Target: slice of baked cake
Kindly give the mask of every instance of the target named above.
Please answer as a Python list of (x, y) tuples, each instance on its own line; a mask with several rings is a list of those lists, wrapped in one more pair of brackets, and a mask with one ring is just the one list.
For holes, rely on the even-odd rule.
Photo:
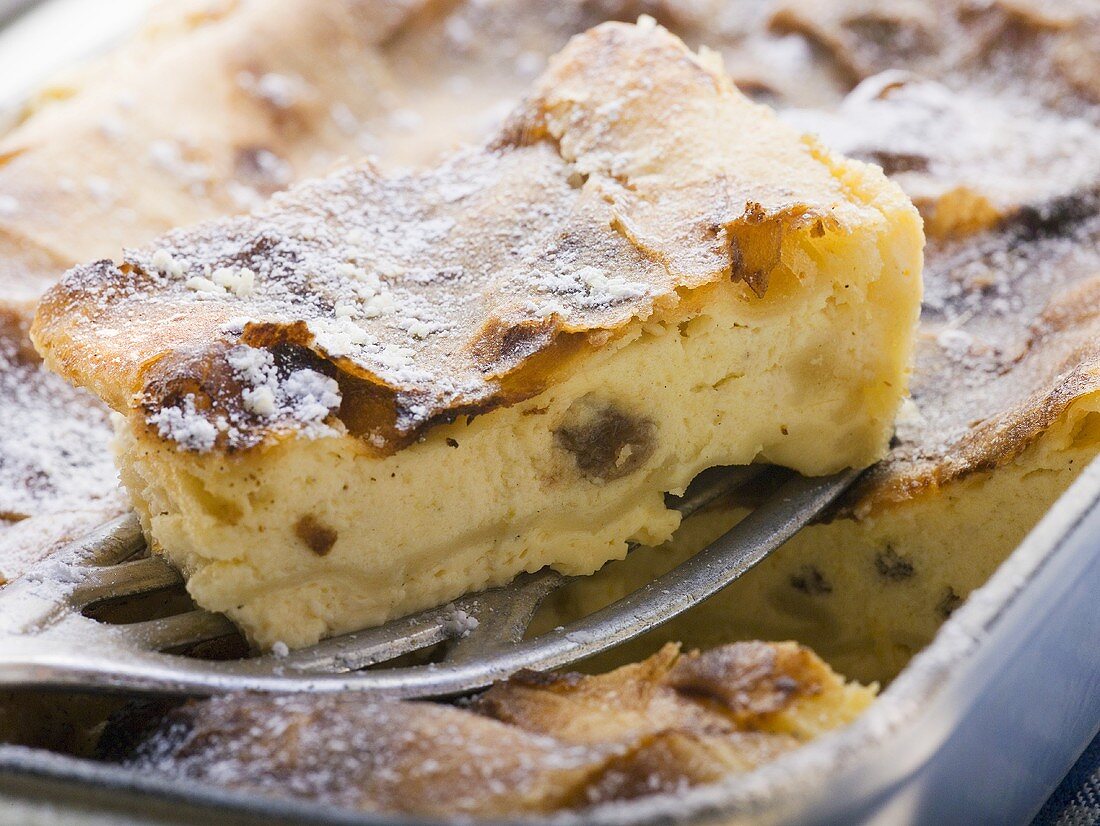
[(922, 224), (910, 201), (876, 169), (832, 155), (742, 96), (708, 55), (696, 56), (665, 30), (645, 21), (638, 26), (607, 24), (577, 38), (558, 56), (498, 138), (485, 147), (460, 152), (429, 171), (383, 171), (368, 162), (298, 187), (251, 215), (171, 233), (149, 248), (75, 269), (47, 295), (36, 318), (34, 340), (53, 368), (99, 395), (126, 418), (119, 437), (121, 474), (154, 547), (180, 566), (199, 605), (229, 614), (259, 646), (304, 644), (435, 604), (547, 565), (582, 575), (625, 553), (628, 541), (661, 542), (680, 521), (663, 500), (707, 466), (764, 461), (816, 475), (872, 463), (885, 452), (907, 381), (920, 294)]

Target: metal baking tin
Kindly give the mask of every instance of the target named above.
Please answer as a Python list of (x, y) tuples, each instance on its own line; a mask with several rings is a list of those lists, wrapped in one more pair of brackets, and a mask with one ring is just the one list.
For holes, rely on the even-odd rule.
[[(1027, 823), (1100, 728), (1100, 462), (1092, 463), (985, 585), (975, 591), (871, 707), (850, 726), (830, 734), (755, 771), (674, 796), (653, 797), (552, 818), (556, 821), (597, 824), (740, 823), (768, 824)], [(346, 812), (316, 804), (273, 800), (156, 778), (117, 766), (21, 747), (0, 745), (0, 821), (9, 806), (49, 803), (50, 820), (77, 823), (282, 823), (367, 824), (428, 823), (432, 821)], [(67, 58), (54, 37), (45, 48), (61, 65)], [(127, 3), (119, 26), (132, 22), (132, 4)], [(102, 13), (110, 16), (113, 0), (99, 3)]]

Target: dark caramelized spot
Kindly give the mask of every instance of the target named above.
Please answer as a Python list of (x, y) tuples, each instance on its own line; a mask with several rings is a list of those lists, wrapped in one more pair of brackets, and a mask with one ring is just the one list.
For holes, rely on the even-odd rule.
[(511, 676), (508, 681), (515, 685), (539, 688), (562, 688), (566, 689), (578, 687), (586, 676), (577, 672), (549, 672), (526, 669), (522, 669)]
[(1100, 207), (1100, 191), (1094, 188), (1081, 192), (1076, 192), (1036, 205), (1024, 205), (1012, 218), (1005, 222), (1004, 228), (1010, 232), (1015, 231), (1018, 240), (1024, 242), (1047, 238), (1056, 238), (1067, 237), (1083, 224), (1093, 218)]
[[(240, 343), (257, 348), (266, 348), (271, 349), (281, 345), (297, 345), (304, 348), (309, 346), (313, 340), (313, 335), (304, 321), (299, 320), (289, 323), (267, 322), (250, 321), (245, 325), (239, 338)], [(315, 356), (314, 361), (319, 365), (322, 360)], [(304, 353), (299, 356), (303, 361), (306, 357)]]
[(832, 586), (819, 569), (813, 565), (804, 565), (789, 577), (790, 584), (794, 589), (811, 596), (818, 596), (830, 594), (833, 590)]
[(682, 694), (716, 701), (735, 714), (769, 714), (783, 709), (797, 696), (816, 693), (821, 690), (821, 664), (811, 652), (800, 647), (780, 649), (769, 643), (750, 641), (723, 646), (701, 654), (697, 652), (679, 658), (665, 679), (666, 683)]
[(542, 319), (526, 319), (512, 324), (494, 317), (487, 320), (471, 341), (471, 350), (480, 368), (487, 373), (497, 372), (515, 365), (534, 353), (547, 347), (553, 339), (558, 323), (553, 317)]
[(942, 597), (935, 607), (938, 615), (945, 619), (949, 618), (953, 613), (963, 602), (963, 598), (958, 595), (952, 587), (948, 586), (945, 591)]
[(641, 467), (653, 453), (656, 443), (656, 425), (649, 419), (629, 414), (618, 407), (586, 395), (571, 405), (562, 424), (554, 433), (555, 444), (572, 455), (580, 472), (591, 481), (608, 481), (626, 476)]
[(296, 536), (313, 552), (319, 556), (326, 556), (331, 550), (337, 540), (338, 536), (336, 531), (322, 524), (311, 515), (305, 515), (298, 520), (294, 528)]
[(748, 203), (743, 216), (725, 227), (729, 250), (731, 279), (745, 282), (757, 297), (763, 297), (766, 292), (770, 274), (780, 264), (784, 226), (770, 220), (767, 212), (759, 203)]
[(902, 581), (912, 578), (916, 572), (912, 563), (908, 558), (898, 554), (892, 546), (888, 546), (877, 554), (874, 562), (876, 570), (881, 577), (893, 581)]
[[(265, 437), (263, 430), (253, 426), (260, 419), (242, 405), (242, 382), (225, 357), (233, 347), (225, 341), (215, 341), (204, 347), (191, 351), (175, 351), (158, 360), (148, 371), (141, 403), (146, 418), (164, 409), (193, 406), (196, 413), (215, 425), (232, 421), (235, 427), (218, 427), (217, 446), (228, 452), (246, 449), (260, 443)], [(242, 343), (270, 351), (279, 376), (284, 377), (305, 367), (330, 376), (337, 371), (332, 365), (295, 340), (308, 333), (303, 321), (288, 325), (259, 323), (247, 325), (240, 339)], [(269, 417), (263, 421), (270, 423), (275, 420)]]
[(879, 151), (872, 151), (865, 154), (865, 159), (882, 167), (884, 173), (890, 176), (906, 172), (915, 172), (924, 173), (929, 171), (929, 160), (927, 156), (912, 153)]

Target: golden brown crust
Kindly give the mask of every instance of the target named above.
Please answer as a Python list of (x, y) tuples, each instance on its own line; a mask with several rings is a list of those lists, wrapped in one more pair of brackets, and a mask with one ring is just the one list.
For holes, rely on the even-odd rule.
[(595, 743), (627, 737), (647, 737), (669, 730), (689, 731), (698, 734), (710, 731), (751, 731), (769, 728), (776, 715), (797, 706), (801, 700), (837, 689), (839, 679), (812, 651), (792, 643), (752, 642), (733, 643), (701, 653), (680, 654), (677, 646), (670, 644), (648, 659), (602, 675), (521, 673), (481, 694), (470, 707), (478, 713), (572, 743)]
[[(243, 0), (231, 3), (183, 0), (159, 5), (138, 34), (106, 56), (52, 82), (32, 99), (19, 124), (0, 138), (0, 298), (0, 302), (29, 314), (39, 296), (75, 263), (120, 255), (123, 245), (143, 244), (170, 228), (248, 210), (296, 180), (328, 171), (339, 158), (375, 153), (390, 162), (423, 163), (457, 143), (485, 137), (493, 106), (520, 95), (543, 60), (574, 34), (611, 17), (632, 20), (647, 10), (670, 22), (687, 27), (684, 11), (646, 2), (612, 0), (593, 10), (584, 0), (494, 0), (489, 3), (459, 4), (438, 0)], [(447, 122), (445, 128), (413, 128), (421, 116)], [(517, 72), (517, 53), (536, 67)], [(461, 78), (472, 88), (451, 88)]]
[(484, 816), (555, 811), (679, 790), (753, 768), (793, 749), (812, 736), (774, 722), (779, 714), (797, 717), (800, 703), (808, 696), (839, 710), (834, 725), (851, 720), (872, 698), (872, 691), (847, 685), (811, 652), (792, 643), (749, 642), (681, 656), (672, 644), (645, 661), (602, 675), (522, 675), (497, 685), (462, 709), (428, 703), (370, 701), (356, 695), (279, 697), (237, 696), (190, 704), (168, 716), (129, 761), (145, 770), (277, 796), (308, 798), (369, 811)]
[(668, 674), (666, 682), (680, 694), (714, 701), (742, 725), (751, 725), (752, 720), (780, 711), (797, 698), (819, 694), (833, 677), (821, 661), (807, 649), (797, 646), (770, 646), (760, 643), (743, 643), (714, 650), (704, 657), (697, 654), (682, 656)]
[[(535, 394), (578, 352), (600, 345), (634, 319), (658, 316), (688, 291), (722, 278), (740, 279), (761, 295), (782, 233), (794, 225), (841, 233), (877, 212), (844, 188), (814, 146), (798, 143), (773, 117), (741, 96), (725, 76), (661, 29), (608, 24), (578, 38), (558, 57), (498, 140), (486, 148), (459, 153), (431, 171), (383, 173), (368, 163), (299, 187), (247, 218), (221, 221), (166, 235), (155, 248), (129, 253), (118, 267), (106, 261), (76, 269), (45, 298), (33, 334), (53, 367), (124, 412), (138, 396), (148, 421), (160, 421), (159, 432), (192, 431), (179, 422), (194, 414), (220, 425), (217, 436), (200, 439), (202, 446), (238, 450), (294, 429), (294, 416), (253, 414), (242, 405), (241, 369), (227, 370), (222, 353), (236, 345), (283, 348), (275, 355), (316, 376), (335, 378), (344, 400), (339, 412), (373, 450), (399, 450), (434, 422), (486, 410)], [(348, 397), (371, 400), (367, 408), (351, 409)]]

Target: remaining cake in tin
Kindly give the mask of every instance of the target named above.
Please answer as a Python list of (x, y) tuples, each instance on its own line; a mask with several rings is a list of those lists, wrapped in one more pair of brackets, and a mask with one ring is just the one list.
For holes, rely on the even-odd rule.
[(189, 783), (208, 783), (252, 794), (309, 800), (364, 811), (470, 818), (504, 817), (578, 809), (656, 794), (678, 792), (760, 766), (854, 719), (874, 698), (875, 688), (847, 682), (807, 649), (792, 643), (748, 642), (683, 655), (671, 644), (646, 660), (600, 675), (523, 673), (486, 691), (465, 708), (422, 702), (379, 701), (356, 694), (317, 696), (233, 696), (189, 703), (145, 731), (135, 718), (108, 729), (101, 748), (140, 770)]
[(663, 500), (707, 466), (770, 460), (815, 475), (871, 463), (885, 451), (907, 380), (920, 287), (922, 233), (910, 202), (875, 169), (831, 155), (743, 97), (716, 66), (651, 24), (607, 24), (572, 41), (493, 143), (453, 155), (432, 170), (384, 172), (367, 163), (297, 188), (252, 215), (170, 234), (148, 249), (76, 269), (45, 298), (33, 334), (51, 366), (96, 393), (127, 418), (120, 455), (123, 479), (154, 543), (187, 573), (189, 591), (202, 606), (230, 614), (259, 645), (299, 645), (454, 598), (548, 564), (570, 574), (590, 573), (634, 542), (662, 542), (680, 521)]

